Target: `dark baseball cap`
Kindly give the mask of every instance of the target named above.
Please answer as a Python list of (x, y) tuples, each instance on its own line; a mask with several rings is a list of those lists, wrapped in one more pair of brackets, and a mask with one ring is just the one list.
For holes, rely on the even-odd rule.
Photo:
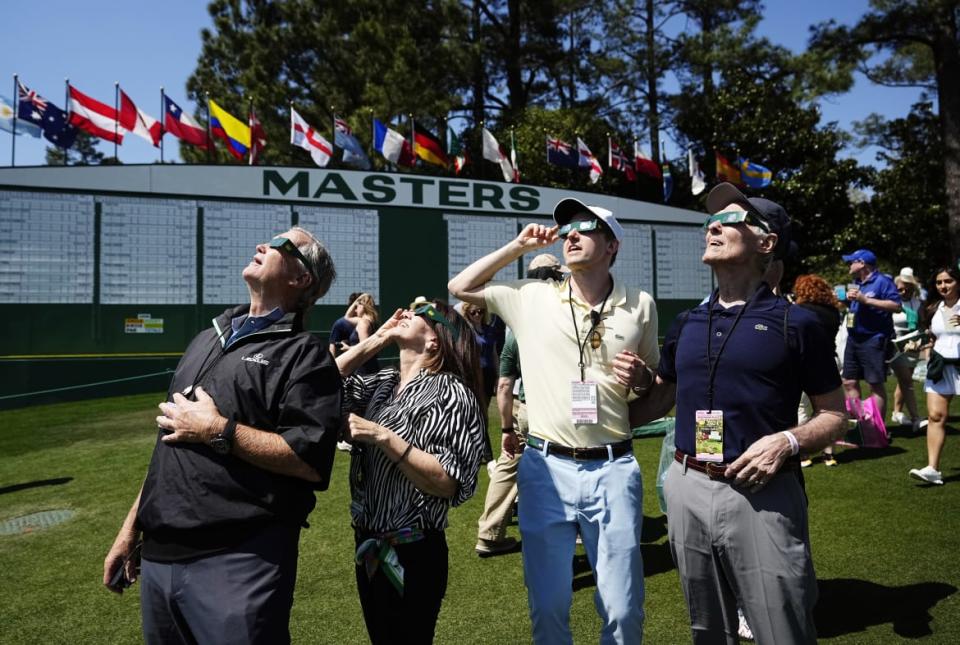
[(774, 251), (774, 259), (783, 259), (788, 256), (792, 240), (792, 230), (790, 218), (783, 207), (768, 199), (756, 197), (748, 197), (732, 184), (725, 182), (719, 184), (712, 189), (708, 195), (706, 201), (707, 210), (712, 214), (719, 212), (731, 204), (738, 204), (761, 220), (767, 225), (769, 232), (777, 234), (778, 238)]

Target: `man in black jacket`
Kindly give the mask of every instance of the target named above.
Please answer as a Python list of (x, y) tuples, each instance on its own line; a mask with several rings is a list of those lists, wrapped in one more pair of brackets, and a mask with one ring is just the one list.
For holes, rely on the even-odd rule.
[(104, 584), (118, 593), (135, 579), (136, 544), (142, 532), (141, 602), (144, 634), (147, 643), (289, 642), (289, 618), (295, 582), (299, 533), (315, 503), (314, 491), (327, 489), (340, 419), (340, 376), (325, 344), (303, 329), (303, 313), (329, 289), (336, 271), (325, 247), (307, 230), (296, 227), (260, 246), (242, 274), (250, 293), (250, 304), (226, 311), (192, 341), (181, 359), (158, 417), (159, 435), (144, 484), (104, 562)]

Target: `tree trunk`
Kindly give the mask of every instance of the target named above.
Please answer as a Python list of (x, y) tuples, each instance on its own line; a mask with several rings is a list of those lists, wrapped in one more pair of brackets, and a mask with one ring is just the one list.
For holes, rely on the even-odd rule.
[(645, 15), (647, 62), (646, 66), (647, 94), (648, 103), (647, 116), (650, 135), (652, 159), (659, 164), (660, 160), (660, 140), (659, 133), (660, 123), (658, 103), (658, 89), (659, 71), (656, 64), (655, 16), (653, 0), (646, 0)]
[(472, 100), (471, 108), (473, 119), (473, 127), (478, 128), (484, 119), (485, 81), (483, 58), (482, 53), (480, 7), (481, 0), (474, 0), (472, 10), (472, 39), (473, 49)]
[(523, 77), (523, 66), (521, 52), (521, 9), (519, 0), (508, 0), (507, 31), (507, 49), (505, 61), (508, 95), (508, 108), (504, 118), (511, 123), (526, 107), (526, 98)]
[(947, 8), (937, 22), (934, 44), (934, 54), (939, 102), (939, 115), (944, 153), (944, 187), (945, 191), (949, 238), (953, 259), (960, 257), (960, 49), (957, 38), (957, 28), (952, 9)]

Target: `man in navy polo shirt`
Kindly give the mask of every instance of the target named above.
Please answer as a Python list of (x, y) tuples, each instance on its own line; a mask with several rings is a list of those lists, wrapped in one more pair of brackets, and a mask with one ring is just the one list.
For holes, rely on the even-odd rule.
[[(676, 399), (676, 462), (671, 466), (664, 485), (670, 546), (688, 605), (694, 643), (738, 643), (737, 605), (741, 606), (758, 643), (813, 643), (816, 639), (813, 617), (817, 588), (810, 552), (806, 506), (797, 453), (815, 453), (843, 435), (845, 417), (840, 379), (832, 357), (832, 339), (827, 339), (813, 315), (774, 294), (763, 279), (769, 263), (786, 255), (790, 241), (790, 220), (783, 208), (767, 199), (747, 197), (729, 183), (716, 186), (707, 197), (706, 246), (702, 260), (715, 271), (718, 287), (708, 301), (679, 316), (667, 334), (654, 387), (631, 407), (631, 424), (667, 410)], [(807, 392), (818, 414), (797, 428), (797, 409), (801, 391)]]
[(860, 399), (860, 378), (868, 382), (881, 414), (885, 415), (886, 396), (885, 391), (887, 347), (894, 333), (892, 314), (902, 311), (901, 299), (894, 281), (877, 270), (877, 259), (874, 253), (867, 249), (859, 249), (851, 254), (842, 256), (844, 262), (849, 265), (849, 272), (855, 279), (856, 288), (849, 289), (847, 293), (850, 309), (846, 319), (848, 338), (845, 349), (842, 373), (845, 394), (848, 399)]

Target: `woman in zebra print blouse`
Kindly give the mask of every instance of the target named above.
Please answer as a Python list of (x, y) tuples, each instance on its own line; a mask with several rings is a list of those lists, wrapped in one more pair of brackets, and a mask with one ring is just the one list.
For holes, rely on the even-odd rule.
[[(351, 512), (356, 542), (356, 579), (367, 630), (373, 643), (431, 643), (447, 581), (448, 564), (445, 534), (448, 509), (469, 499), (475, 492), (487, 420), (478, 403), (480, 382), (478, 347), (469, 326), (453, 309), (434, 301), (410, 310), (398, 310), (378, 331), (336, 359), (344, 380), (345, 413), (349, 413), (345, 438), (352, 443), (350, 478), (352, 499)], [(399, 345), (399, 369), (387, 368), (371, 375), (351, 375), (354, 369), (391, 342)]]

